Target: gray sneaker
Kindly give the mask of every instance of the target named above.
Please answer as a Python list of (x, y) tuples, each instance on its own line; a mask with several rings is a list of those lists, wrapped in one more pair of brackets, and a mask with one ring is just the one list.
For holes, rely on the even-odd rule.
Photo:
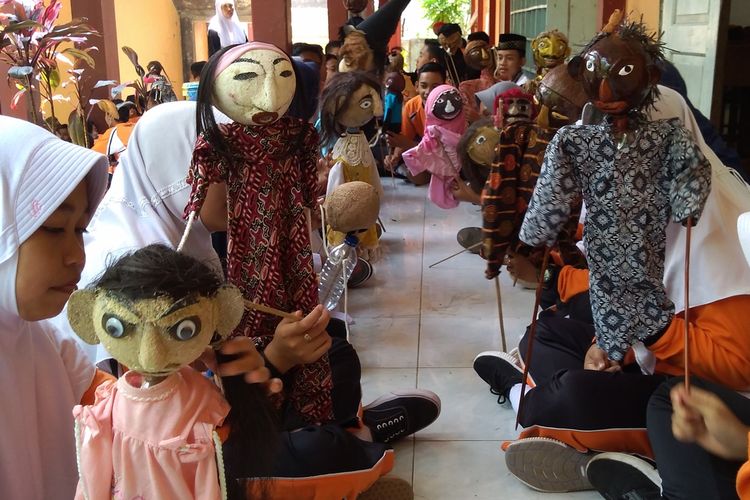
[(518, 479), (532, 489), (543, 492), (558, 493), (588, 490), (594, 489), (586, 476), (586, 468), (596, 453), (582, 453), (571, 447), (559, 441), (547, 438), (533, 437), (519, 440), (512, 443), (506, 448), (505, 458), (507, 469)]

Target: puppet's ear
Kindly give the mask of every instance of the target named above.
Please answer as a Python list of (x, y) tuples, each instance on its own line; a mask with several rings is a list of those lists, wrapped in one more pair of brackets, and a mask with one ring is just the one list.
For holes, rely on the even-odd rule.
[(580, 80), (581, 73), (583, 68), (583, 58), (580, 56), (575, 56), (568, 62), (567, 66), (567, 70), (570, 76), (576, 80)]
[(239, 323), (244, 312), (244, 300), (241, 292), (236, 286), (230, 285), (225, 285), (217, 291), (216, 299), (219, 305), (219, 320), (216, 329), (218, 333), (221, 337), (226, 338), (234, 329)]
[(96, 292), (90, 290), (84, 289), (76, 291), (70, 296), (67, 306), (67, 314), (69, 323), (76, 334), (84, 341), (89, 344), (94, 345), (99, 343), (99, 341), (94, 324), (93, 317), (94, 306), (96, 298)]

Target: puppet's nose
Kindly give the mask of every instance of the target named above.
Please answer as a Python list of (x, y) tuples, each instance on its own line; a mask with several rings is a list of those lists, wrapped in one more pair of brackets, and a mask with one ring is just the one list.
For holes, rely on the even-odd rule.
[(455, 107), (450, 100), (448, 100), (446, 105), (445, 110), (447, 114), (453, 113), (456, 109)]
[(167, 353), (167, 348), (161, 333), (155, 326), (147, 324), (144, 328), (139, 347), (139, 360), (142, 370), (148, 372), (158, 372), (164, 370), (168, 358)]
[(607, 78), (603, 78), (600, 84), (599, 93), (599, 99), (604, 102), (608, 102), (613, 100), (613, 94), (609, 83)]

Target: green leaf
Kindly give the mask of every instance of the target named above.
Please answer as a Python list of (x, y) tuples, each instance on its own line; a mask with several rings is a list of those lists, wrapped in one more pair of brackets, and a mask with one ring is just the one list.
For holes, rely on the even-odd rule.
[(33, 72), (33, 67), (29, 66), (12, 66), (8, 71), (8, 76), (15, 79), (20, 80), (26, 80)]
[(82, 116), (78, 112), (76, 109), (69, 115), (68, 122), (68, 131), (73, 143), (80, 146), (86, 147), (86, 139), (84, 123)]
[(66, 48), (62, 53), (73, 57), (84, 62), (91, 68), (95, 68), (95, 61), (86, 51), (75, 48)]
[(23, 21), (11, 23), (5, 27), (3, 33), (5, 34), (16, 33), (20, 31), (29, 30), (35, 30), (43, 27), (42, 25), (32, 20), (25, 20)]
[(59, 86), (61, 81), (59, 71), (55, 69), (45, 71), (41, 72), (41, 79), (45, 84), (50, 86), (54, 90)]

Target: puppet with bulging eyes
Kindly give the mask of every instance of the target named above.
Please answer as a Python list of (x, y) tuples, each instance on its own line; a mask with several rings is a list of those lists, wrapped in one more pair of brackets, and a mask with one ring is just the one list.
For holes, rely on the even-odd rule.
[(674, 314), (674, 306), (665, 293), (663, 282), (666, 227), (670, 220), (685, 223), (698, 221), (710, 189), (710, 166), (685, 128), (676, 120), (648, 120), (642, 111), (653, 103), (659, 76), (658, 64), (663, 58), (659, 41), (648, 34), (641, 23), (626, 23), (609, 32), (600, 33), (568, 65), (569, 74), (580, 81), (593, 104), (607, 115), (603, 124), (567, 126), (560, 129), (549, 144), (540, 176), (520, 233), (521, 240), (532, 246), (552, 245), (560, 228), (569, 219), (571, 202), (582, 195), (587, 207), (584, 238), (590, 271), (590, 292), (597, 344), (613, 360), (620, 361), (632, 344), (640, 340), (648, 344), (665, 329)]
[(566, 58), (570, 55), (570, 49), (567, 36), (554, 28), (553, 30), (542, 32), (537, 37), (532, 40), (531, 47), (536, 67), (537, 80), (541, 80), (549, 70), (564, 63)]
[(403, 153), (403, 161), (413, 176), (425, 171), (432, 173), (428, 193), (429, 199), (438, 206), (446, 209), (455, 208), (459, 202), (453, 194), (452, 186), (458, 179), (460, 168), (457, 152), (457, 145), (466, 127), (463, 111), (463, 101), (457, 89), (449, 85), (441, 85), (431, 91), (425, 104), (426, 116), (424, 136), (417, 146)]
[[(227, 256), (227, 280), (238, 287), (246, 299), (281, 310), (310, 312), (318, 304), (317, 281), (314, 273), (306, 209), (317, 209), (317, 182), (318, 134), (307, 121), (285, 114), (294, 98), (297, 84), (296, 68), (285, 52), (272, 45), (253, 41), (216, 52), (206, 67), (198, 98), (197, 115), (199, 136), (188, 175), (192, 190), (185, 214), (197, 214), (205, 222), (219, 218), (218, 228), (226, 221), (228, 241)], [(293, 368), (286, 393), (292, 405), (308, 423), (320, 423), (332, 418), (330, 366), (326, 354), (319, 361)], [(233, 334), (252, 337), (260, 350), (270, 343), (279, 319), (259, 311), (248, 310)], [(233, 123), (216, 125), (212, 105), (231, 118)]]
[[(341, 184), (353, 181), (363, 181), (374, 187), (381, 200), (384, 195), (376, 165), (368, 140), (361, 128), (378, 116), (383, 116), (383, 105), (380, 84), (367, 73), (360, 71), (336, 74), (324, 88), (320, 101), (321, 137), (322, 143), (326, 144), (336, 140), (332, 152), (332, 158), (335, 163), (329, 173), (326, 193), (327, 197)], [(377, 227), (373, 224), (360, 236), (358, 249), (361, 257), (367, 260), (376, 260), (379, 256)], [(331, 229), (328, 233), (328, 243), (337, 246), (343, 242), (346, 234)]]
[(92, 406), (78, 406), (74, 409), (80, 478), (76, 498), (224, 498), (224, 471), (216, 428), (223, 424), (230, 408), (223, 395), (211, 381), (187, 365), (197, 359), (209, 345), (216, 346), (229, 336), (240, 320), (243, 310), (242, 295), (236, 287), (226, 285), (207, 267), (193, 258), (160, 245), (151, 245), (121, 258), (109, 267), (92, 287), (74, 292), (68, 304), (68, 317), (73, 330), (88, 344), (102, 343), (117, 361), (130, 369), (119, 380), (101, 385), (97, 390), (96, 401)]

